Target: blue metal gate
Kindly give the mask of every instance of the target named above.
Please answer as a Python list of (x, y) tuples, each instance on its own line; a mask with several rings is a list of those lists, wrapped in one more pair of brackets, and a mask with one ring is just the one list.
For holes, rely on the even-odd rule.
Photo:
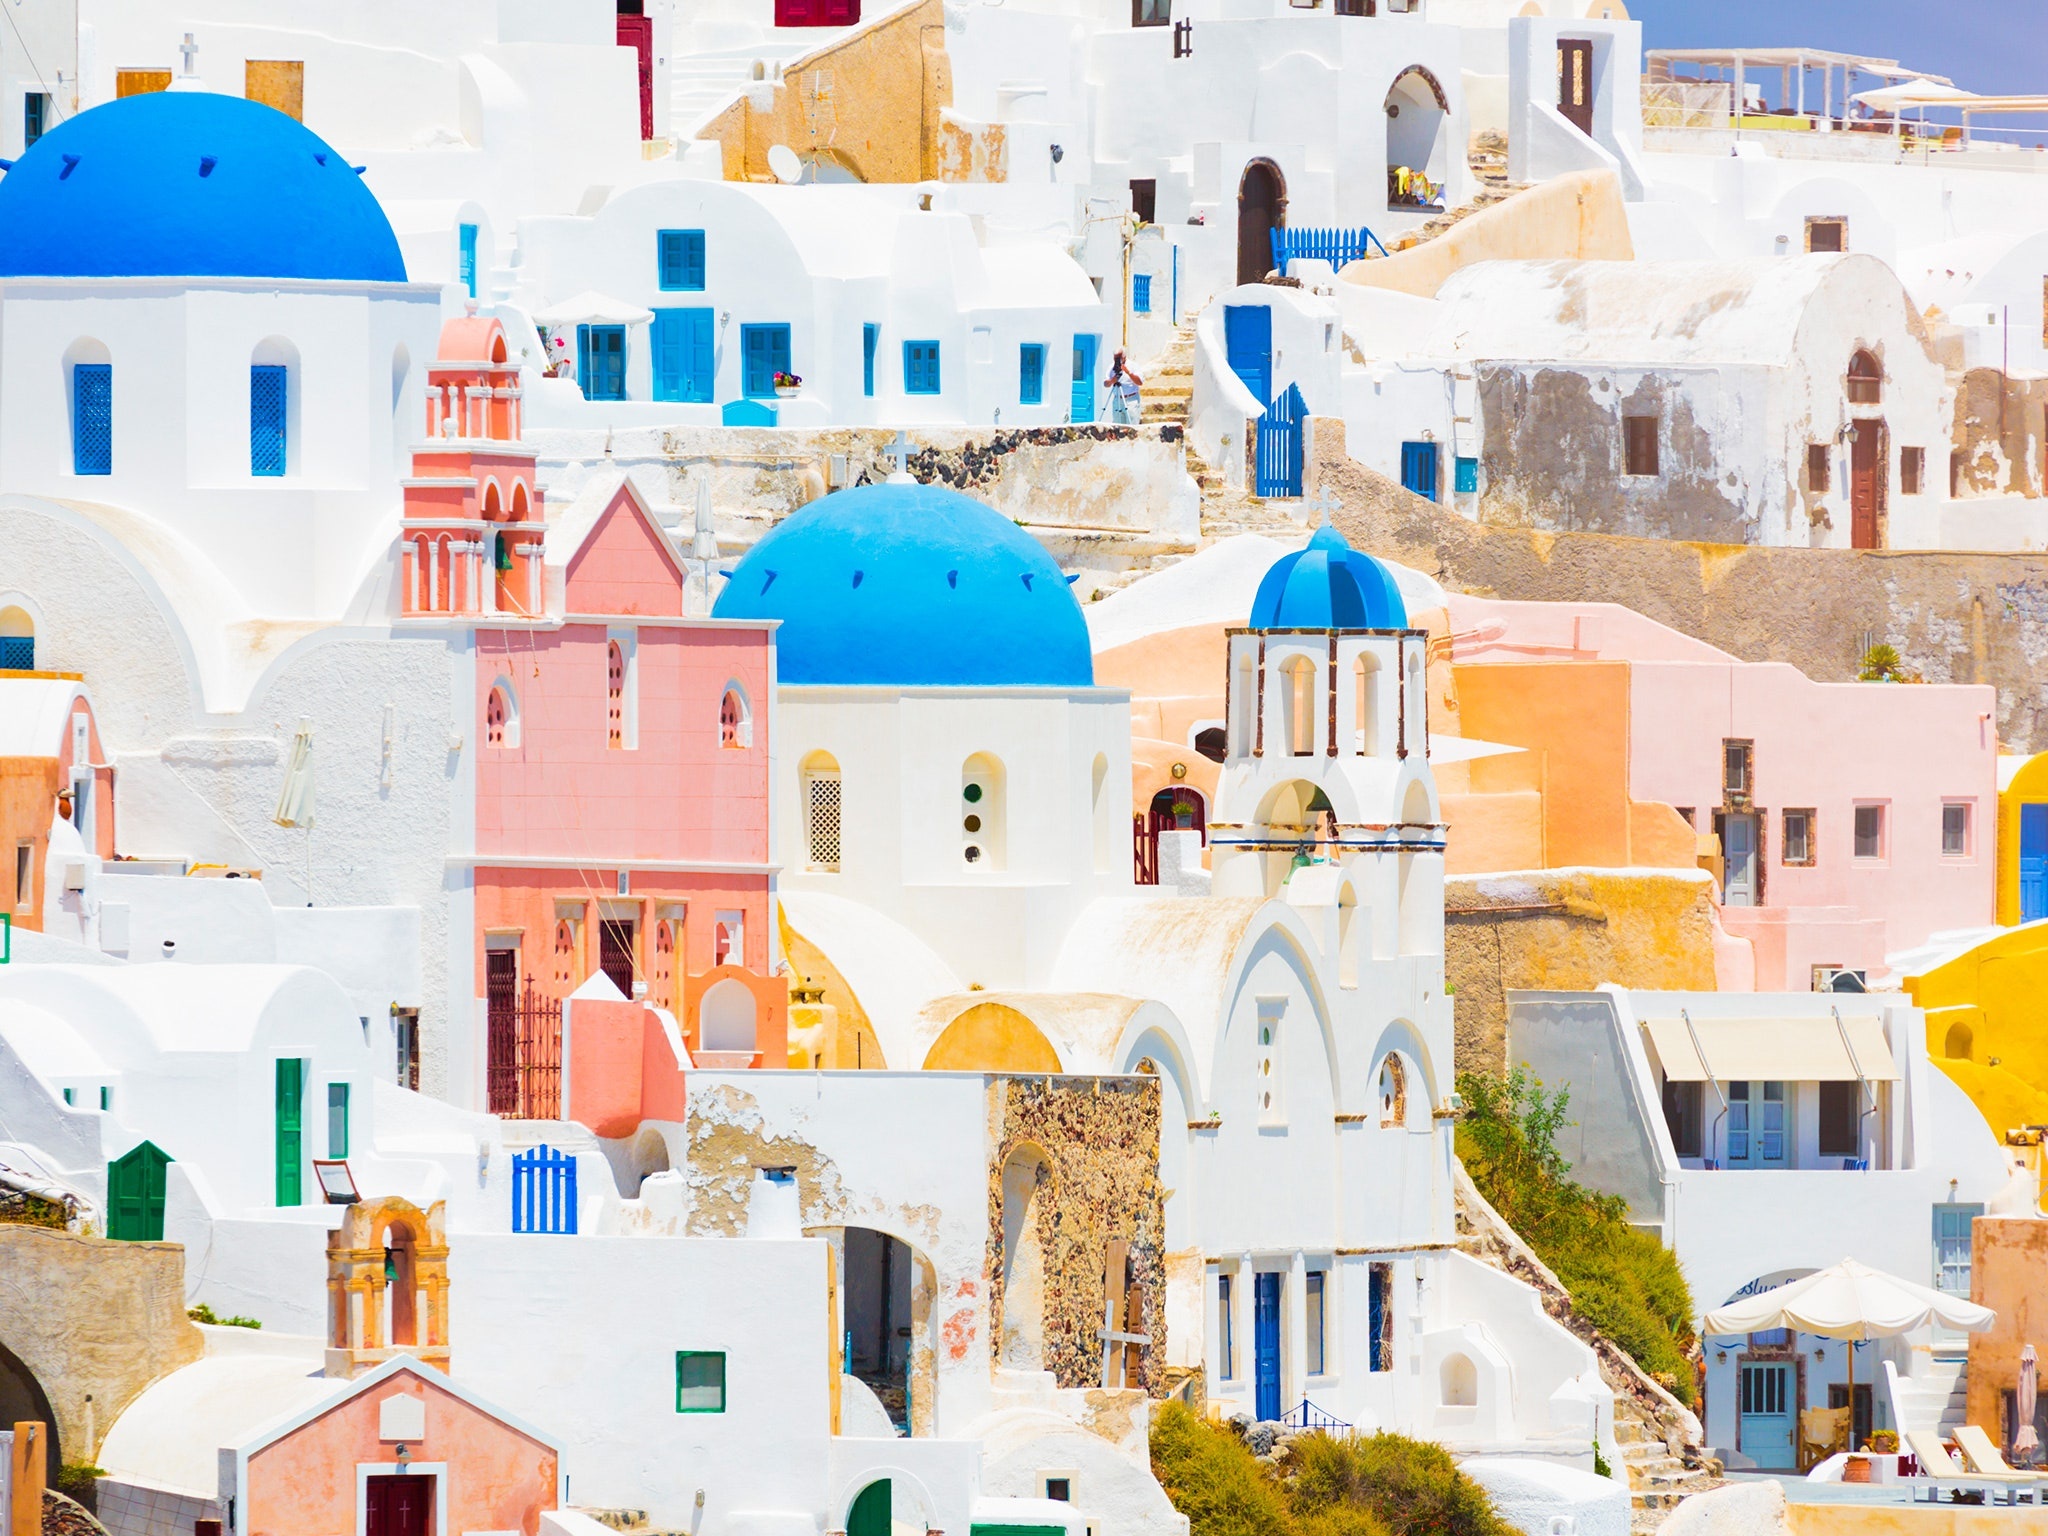
[(1438, 500), (1438, 445), (1433, 442), (1405, 442), (1402, 446), (1401, 472), (1403, 487), (1413, 493), (1433, 501)]
[(1303, 425), (1308, 411), (1297, 386), (1291, 383), (1260, 417), (1257, 425), (1255, 491), (1261, 497), (1293, 498), (1301, 496), (1303, 471)]
[(577, 1232), (577, 1184), (575, 1159), (544, 1144), (516, 1155), (512, 1160), (512, 1226), (515, 1233), (557, 1234), (572, 1235)]
[(1260, 1421), (1277, 1421), (1281, 1415), (1280, 1366), (1280, 1284), (1283, 1276), (1277, 1272), (1258, 1272), (1254, 1277), (1255, 1367), (1255, 1416)]

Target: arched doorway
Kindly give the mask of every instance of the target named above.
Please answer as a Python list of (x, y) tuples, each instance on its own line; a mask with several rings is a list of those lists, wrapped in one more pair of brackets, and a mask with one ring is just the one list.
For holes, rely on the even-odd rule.
[(1149, 812), (1153, 836), (1166, 831), (1194, 831), (1201, 834), (1206, 847), (1206, 809), (1204, 797), (1199, 790), (1185, 785), (1179, 785), (1157, 791), (1150, 801)]
[(1286, 190), (1284, 176), (1271, 160), (1255, 159), (1246, 166), (1241, 179), (1238, 200), (1238, 284), (1260, 283), (1274, 269), (1271, 232), (1285, 223)]
[(1003, 1250), (998, 1366), (1021, 1371), (1040, 1371), (1046, 1368), (1044, 1316), (1047, 1274), (1041, 1222), (1043, 1208), (1040, 1191), (1050, 1182), (1049, 1166), (1042, 1152), (1032, 1145), (1015, 1147), (1003, 1164), (1001, 1177)]
[(62, 1464), (59, 1450), (58, 1425), (49, 1400), (33, 1373), (10, 1349), (0, 1343), (0, 1423), (41, 1422), (45, 1427), (45, 1452), (48, 1477), (53, 1483)]
[(846, 1227), (843, 1236), (843, 1339), (847, 1352), (843, 1369), (873, 1392), (894, 1425), (904, 1434), (912, 1433), (910, 1393), (915, 1255), (909, 1245), (887, 1233), (862, 1227)]
[(1411, 66), (1395, 78), (1385, 100), (1388, 202), (1389, 209), (1441, 207), (1449, 168), (1449, 118), (1446, 94), (1432, 73), (1419, 66)]

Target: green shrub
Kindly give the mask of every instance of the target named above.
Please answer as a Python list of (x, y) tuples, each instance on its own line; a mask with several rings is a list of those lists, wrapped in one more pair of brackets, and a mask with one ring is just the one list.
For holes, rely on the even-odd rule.
[(61, 1466), (49, 1486), (95, 1514), (97, 1510), (97, 1479), (106, 1475), (104, 1469), (88, 1463), (72, 1463)]
[(1191, 1536), (1513, 1536), (1513, 1530), (1497, 1516), (1484, 1490), (1462, 1475), (1442, 1447), (1392, 1434), (1340, 1435), (1318, 1432), (1296, 1437), (1276, 1468), (1260, 1462), (1232, 1429), (1207, 1423), (1177, 1402), (1162, 1407), (1150, 1432), (1153, 1470), (1177, 1509), (1190, 1518)]
[(1469, 1073), (1459, 1075), (1457, 1087), (1467, 1106), (1457, 1131), (1458, 1152), (1477, 1188), (1568, 1289), (1575, 1310), (1653, 1376), (1669, 1377), (1674, 1395), (1690, 1406), (1694, 1401), (1693, 1373), (1685, 1355), (1693, 1339), (1691, 1294), (1675, 1257), (1654, 1235), (1629, 1225), (1623, 1199), (1590, 1191), (1570, 1179), (1570, 1167), (1556, 1148), (1556, 1136), (1568, 1122), (1569, 1089), (1548, 1093), (1519, 1066), (1504, 1079)]
[(201, 1303), (187, 1308), (188, 1319), (201, 1324), (252, 1329), (261, 1329), (262, 1323), (254, 1318), (240, 1315), (225, 1317), (217, 1316), (208, 1304)]

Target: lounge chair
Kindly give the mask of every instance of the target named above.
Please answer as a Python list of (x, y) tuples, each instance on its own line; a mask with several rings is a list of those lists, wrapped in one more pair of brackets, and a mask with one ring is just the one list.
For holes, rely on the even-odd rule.
[(1983, 1473), (1967, 1471), (1954, 1460), (1936, 1432), (1924, 1430), (1907, 1430), (1905, 1438), (1931, 1490), (1930, 1501), (1939, 1502), (1945, 1491), (1973, 1491), (1994, 1495), (2003, 1492), (2006, 1503), (2016, 1503), (2022, 1491), (2039, 1502), (2041, 1484), (2030, 1475)]
[(1955, 1430), (1955, 1438), (1972, 1472), (1976, 1474), (2027, 1480), (2035, 1486), (2037, 1503), (2043, 1490), (2048, 1490), (2048, 1473), (2013, 1468), (2005, 1461), (1996, 1445), (1982, 1429), (1971, 1425), (1962, 1425)]

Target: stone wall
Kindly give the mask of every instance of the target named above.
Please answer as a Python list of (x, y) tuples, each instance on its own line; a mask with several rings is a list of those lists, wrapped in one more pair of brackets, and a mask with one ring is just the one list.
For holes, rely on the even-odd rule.
[(1003, 1077), (989, 1080), (989, 1230), (987, 1265), (991, 1341), (1003, 1338), (1004, 1272), (1003, 1168), (1013, 1152), (1027, 1146), (1044, 1155), (1046, 1172), (1037, 1197), (1038, 1230), (1044, 1256), (1044, 1364), (1064, 1389), (1101, 1386), (1106, 1244), (1120, 1237), (1128, 1242), (1134, 1283), (1144, 1290), (1144, 1329), (1152, 1343), (1143, 1353), (1142, 1387), (1155, 1396), (1164, 1391), (1166, 1351), (1166, 1272), (1164, 1248), (1164, 1193), (1157, 1174), (1160, 1145), (1160, 1096), (1155, 1078)]
[(1505, 1073), (1505, 994), (1513, 989), (1588, 990), (1608, 981), (1632, 988), (1713, 990), (1716, 984), (1709, 880), (1693, 872), (1563, 870), (1446, 879), (1445, 976), (1454, 1002), (1455, 1058), (1460, 1070)]
[(185, 1317), (183, 1246), (169, 1243), (114, 1242), (35, 1227), (0, 1225), (0, 1345), (34, 1376), (55, 1417), (59, 1454), (65, 1463), (91, 1462), (114, 1419), (151, 1383), (202, 1356), (202, 1332)]
[(1998, 688), (1997, 733), (2007, 749), (2023, 753), (2048, 749), (2048, 554), (1874, 551), (1725, 545), (1478, 525), (1409, 493), (1346, 455), (1341, 421), (1315, 418), (1307, 494), (1329, 488), (1343, 505), (1334, 520), (1356, 547), (1429, 573), (1450, 589), (1517, 600), (1617, 602), (1746, 660), (1789, 662), (1820, 682), (1851, 680), (1868, 643), (1889, 642), (1925, 681), (1987, 683)]
[(2048, 1276), (2048, 1220), (2030, 1217), (1978, 1217), (1972, 1224), (1971, 1300), (1994, 1310), (1997, 1318), (1991, 1328), (1968, 1336), (1967, 1422), (1980, 1427), (2003, 1448), (2006, 1444), (2004, 1395), (2016, 1391), (2021, 1351), (2026, 1344), (2048, 1345), (2043, 1326), (2048, 1323), (2048, 1289), (2044, 1289), (2044, 1276)]

